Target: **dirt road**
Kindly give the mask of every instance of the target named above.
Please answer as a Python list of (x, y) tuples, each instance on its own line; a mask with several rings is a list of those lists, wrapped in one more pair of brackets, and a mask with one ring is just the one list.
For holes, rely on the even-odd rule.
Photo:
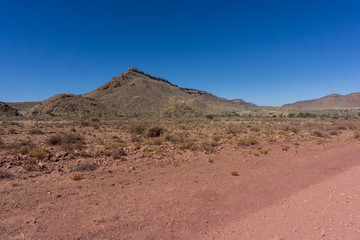
[[(216, 156), (201, 155), (187, 163), (162, 168), (138, 164), (129, 171), (129, 166), (125, 164), (85, 173), (83, 180), (72, 181), (67, 173), (54, 173), (33, 178), (0, 181), (0, 235), (5, 239), (360, 239), (360, 207), (359, 200), (360, 188), (358, 184), (360, 177), (360, 141), (353, 139), (342, 138), (318, 145), (311, 140), (285, 151), (277, 145), (264, 146), (271, 149), (268, 155), (257, 156), (251, 155), (243, 149), (224, 149)], [(239, 176), (231, 176), (230, 171), (237, 171)]]

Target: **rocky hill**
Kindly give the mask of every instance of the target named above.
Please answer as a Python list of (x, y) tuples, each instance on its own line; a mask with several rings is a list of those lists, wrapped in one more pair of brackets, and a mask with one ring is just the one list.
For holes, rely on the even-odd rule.
[(86, 116), (95, 117), (137, 116), (185, 117), (200, 116), (208, 114), (238, 111), (245, 108), (252, 108), (257, 106), (240, 99), (230, 100), (218, 97), (205, 91), (195, 89), (179, 87), (165, 79), (148, 74), (136, 68), (130, 68), (118, 77), (111, 78), (111, 80), (97, 89), (88, 93), (82, 95), (68, 94), (59, 94), (41, 102), (10, 103), (6, 106), (10, 109), (25, 116), (74, 117), (82, 117)]
[(286, 104), (282, 106), (284, 107), (291, 107), (300, 109), (311, 110), (337, 109), (360, 108), (360, 93), (354, 93), (346, 95), (334, 94), (333, 94), (317, 99), (301, 101), (289, 104)]
[[(149, 115), (160, 114), (167, 109), (175, 109), (180, 107), (179, 103), (188, 102), (191, 100), (196, 100), (204, 104), (202, 111), (207, 112), (218, 111), (226, 109), (236, 109), (254, 106), (243, 101), (235, 101), (229, 100), (215, 96), (207, 92), (189, 88), (183, 88), (171, 83), (167, 80), (147, 74), (136, 68), (129, 68), (128, 70), (97, 89), (82, 96), (94, 99), (105, 105), (116, 109), (124, 115)], [(188, 107), (182, 107), (182, 111)]]

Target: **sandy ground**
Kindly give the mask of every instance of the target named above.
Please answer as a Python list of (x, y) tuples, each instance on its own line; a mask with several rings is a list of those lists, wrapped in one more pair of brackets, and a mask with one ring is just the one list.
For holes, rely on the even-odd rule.
[[(358, 184), (360, 177), (360, 143), (357, 139), (339, 138), (318, 146), (312, 141), (303, 142), (297, 149), (293, 146), (287, 151), (282, 151), (281, 147), (276, 145), (269, 146), (273, 150), (267, 155), (258, 157), (246, 154), (240, 149), (224, 149), (214, 157), (214, 163), (208, 163), (208, 156), (201, 156), (183, 164), (165, 167), (137, 166), (130, 168), (126, 165), (108, 167), (84, 174), (84, 180), (72, 181), (66, 173), (53, 173), (32, 178), (24, 179), (4, 180), (0, 182), (0, 239), (360, 239), (360, 207), (359, 200), (360, 188)], [(229, 172), (236, 170), (240, 176), (232, 176)]]

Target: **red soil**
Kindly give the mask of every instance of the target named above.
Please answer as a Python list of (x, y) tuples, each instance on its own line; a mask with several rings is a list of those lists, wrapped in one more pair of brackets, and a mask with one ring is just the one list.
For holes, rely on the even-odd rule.
[[(86, 173), (81, 181), (74, 181), (69, 178), (69, 174), (52, 173), (34, 178), (0, 181), (0, 236), (4, 239), (324, 239), (360, 239), (360, 217), (359, 190), (360, 170), (359, 166), (360, 144), (358, 140), (340, 137), (322, 145), (316, 145), (314, 141), (302, 142), (298, 149), (291, 145), (289, 151), (283, 151), (279, 145), (273, 144), (266, 147), (273, 148), (268, 155), (255, 156), (244, 155), (245, 150), (224, 149), (214, 157), (214, 163), (208, 163), (209, 156), (201, 156), (187, 163), (162, 168), (144, 165), (137, 166), (133, 170), (121, 165)], [(239, 176), (231, 176), (230, 171), (238, 171)]]

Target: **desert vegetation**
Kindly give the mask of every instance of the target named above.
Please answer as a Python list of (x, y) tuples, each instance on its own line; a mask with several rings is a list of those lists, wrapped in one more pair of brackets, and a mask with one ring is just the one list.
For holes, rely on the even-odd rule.
[(304, 142), (311, 142), (315, 145), (323, 145), (332, 140), (345, 135), (355, 140), (359, 140), (359, 123), (356, 116), (334, 118), (330, 115), (326, 117), (315, 117), (315, 114), (275, 114), (282, 117), (274, 118), (272, 113), (255, 117), (256, 111), (251, 115), (226, 117), (220, 115), (209, 117), (171, 119), (167, 118), (150, 118), (142, 119), (122, 118), (117, 120), (83, 119), (72, 121), (39, 121), (23, 120), (17, 121), (5, 120), (0, 123), (0, 150), (1, 154), (0, 165), (2, 174), (18, 177), (38, 171), (40, 173), (49, 173), (53, 171), (70, 172), (94, 171), (98, 168), (115, 164), (130, 165), (140, 165), (145, 164), (157, 166), (163, 166), (187, 162), (200, 155), (208, 155), (209, 162), (213, 163), (216, 155), (225, 149), (234, 149), (244, 152), (247, 156), (260, 157), (272, 154), (272, 149), (279, 149), (283, 152), (291, 152), (302, 147)]

